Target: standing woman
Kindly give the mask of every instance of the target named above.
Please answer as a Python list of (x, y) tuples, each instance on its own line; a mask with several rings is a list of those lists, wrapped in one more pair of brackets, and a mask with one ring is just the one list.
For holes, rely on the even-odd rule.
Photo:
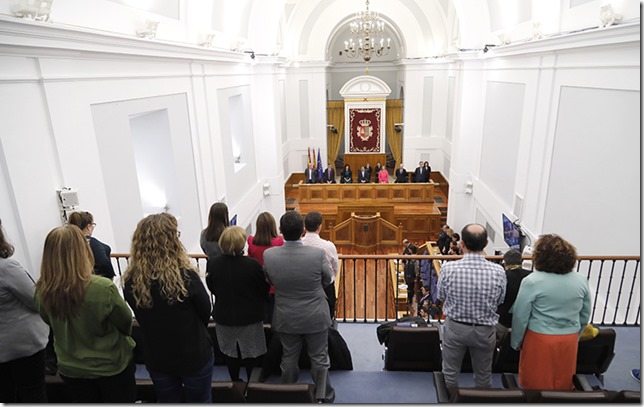
[(245, 365), (248, 380), (251, 376), (252, 369), (259, 366), (260, 358), (267, 350), (263, 327), (264, 309), (269, 286), (262, 268), (256, 259), (242, 255), (246, 239), (244, 229), (238, 226), (232, 226), (225, 229), (220, 238), (219, 242), (223, 255), (208, 259), (206, 280), (208, 287), (215, 297), (214, 317), (218, 342), (225, 359), (231, 380), (240, 381), (239, 373), (241, 364)]
[(349, 164), (346, 164), (340, 176), (340, 182), (343, 183), (352, 183), (352, 172)]
[[(210, 403), (212, 374), (214, 361), (212, 343), (207, 329), (211, 308), (210, 298), (178, 237), (177, 219), (169, 213), (148, 215), (139, 222), (133, 235), (129, 266), (124, 276), (124, 296), (132, 309), (141, 328), (145, 363), (153, 383), (158, 403)], [(185, 392), (185, 400), (181, 399)]]
[(213, 204), (210, 208), (207, 227), (201, 232), (200, 245), (204, 253), (210, 258), (221, 254), (222, 253), (218, 243), (221, 234), (225, 228), (229, 226), (229, 217), (227, 205), (221, 202), (218, 202)]
[[(263, 255), (265, 250), (271, 247), (280, 246), (284, 245), (284, 239), (278, 234), (275, 219), (269, 212), (263, 212), (258, 217), (256, 223), (256, 235), (248, 237), (248, 255), (257, 260), (263, 268)], [(274, 306), (274, 295), (275, 291), (274, 286), (270, 285), (269, 296), (269, 303), (265, 310), (264, 323), (271, 323)]]
[(109, 279), (92, 274), (94, 260), (89, 246), (79, 227), (67, 225), (52, 230), (46, 237), (39, 280), (36, 284), (36, 305), (42, 318), (53, 330), (54, 346), (58, 361), (58, 372), (70, 391), (74, 402), (89, 403), (132, 403), (136, 400), (135, 369), (133, 358), (134, 341), (131, 337), (132, 313), (114, 285)]
[(388, 172), (385, 167), (381, 167), (380, 171), (378, 173), (378, 182), (381, 183), (389, 183), (389, 176)]
[(34, 304), (35, 282), (29, 273), (15, 260), (10, 258), (14, 252), (14, 247), (6, 240), (0, 223), (0, 345), (0, 403), (42, 403), (47, 402), (45, 390), (45, 363), (44, 350), (47, 343), (49, 328), (39, 316)]
[(94, 273), (112, 280), (116, 276), (110, 259), (111, 247), (101, 242), (92, 236), (96, 224), (91, 213), (84, 211), (70, 213), (68, 223), (79, 227), (88, 241), (94, 257)]
[(521, 387), (525, 389), (558, 390), (573, 390), (572, 378), (576, 371), (576, 365), (579, 337), (589, 321), (591, 309), (590, 291), (586, 277), (573, 271), (577, 260), (576, 248), (556, 234), (542, 235), (536, 243), (533, 252), (534, 272), (523, 279), (515, 302), (511, 310), (513, 315), (512, 322), (511, 345), (514, 349), (521, 350), (518, 376)]

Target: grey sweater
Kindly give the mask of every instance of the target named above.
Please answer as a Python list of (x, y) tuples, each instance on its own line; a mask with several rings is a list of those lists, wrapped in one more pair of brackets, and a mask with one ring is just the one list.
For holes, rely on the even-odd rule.
[(49, 327), (42, 319), (34, 307), (35, 282), (25, 269), (16, 261), (10, 258), (0, 258), (0, 364), (18, 358), (30, 356), (44, 349), (48, 339)]

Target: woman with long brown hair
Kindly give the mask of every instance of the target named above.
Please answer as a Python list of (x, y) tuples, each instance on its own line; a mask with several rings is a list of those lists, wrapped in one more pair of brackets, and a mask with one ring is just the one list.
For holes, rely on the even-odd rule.
[(0, 344), (0, 403), (39, 403), (47, 401), (45, 390), (45, 347), (47, 343), (49, 328), (42, 320), (35, 307), (34, 302), (35, 282), (29, 272), (22, 267), (19, 262), (11, 258), (14, 252), (14, 247), (6, 239), (0, 222)]
[(60, 376), (67, 385), (75, 402), (92, 403), (104, 402), (111, 403), (130, 403), (135, 401), (136, 395), (133, 356), (134, 341), (131, 337), (132, 313), (114, 285), (110, 280), (93, 274), (94, 260), (89, 245), (78, 227), (71, 225), (54, 228), (47, 236), (44, 246), (40, 277), (36, 285), (36, 304), (42, 318), (52, 329)]
[(210, 207), (207, 227), (201, 232), (200, 241), (200, 245), (203, 251), (209, 258), (222, 254), (218, 241), (224, 229), (229, 226), (229, 216), (228, 209), (225, 203), (221, 202), (216, 202)]
[(129, 267), (123, 277), (125, 298), (134, 311), (138, 323), (141, 327), (145, 364), (153, 383), (158, 402), (169, 403), (211, 403), (211, 385), (214, 360), (212, 343), (207, 328), (211, 310), (210, 298), (179, 238), (177, 219), (173, 216), (165, 213), (147, 216), (138, 223), (132, 239)]
[[(263, 267), (263, 255), (266, 250), (271, 247), (280, 246), (284, 245), (284, 239), (278, 234), (275, 219), (269, 212), (261, 212), (256, 221), (256, 232), (254, 236), (249, 236), (247, 241), (248, 243), (248, 256), (255, 258)], [(271, 284), (269, 294), (269, 302), (265, 309), (266, 310), (264, 318), (264, 323), (270, 323), (272, 320), (274, 305), (274, 297), (275, 289)]]

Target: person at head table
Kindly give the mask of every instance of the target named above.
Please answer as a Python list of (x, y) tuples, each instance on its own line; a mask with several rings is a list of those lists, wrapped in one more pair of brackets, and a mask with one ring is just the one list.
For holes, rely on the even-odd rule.
[(343, 171), (342, 170), (340, 181), (342, 183), (352, 183), (352, 173), (349, 164), (346, 164)]
[(365, 167), (361, 167), (359, 172), (358, 175), (358, 183), (369, 183), (369, 174), (366, 170)]
[(404, 183), (408, 182), (408, 178), (406, 168), (405, 170), (404, 165), (402, 162), (397, 170), (396, 169), (395, 176), (396, 178), (395, 183)]
[(317, 183), (317, 172), (312, 163), (311, 165), (311, 162), (305, 170), (305, 183), (309, 184), (316, 183)]
[(335, 171), (333, 168), (332, 163), (328, 163), (328, 168), (324, 171), (323, 176), (322, 182), (325, 183), (336, 183), (335, 175)]

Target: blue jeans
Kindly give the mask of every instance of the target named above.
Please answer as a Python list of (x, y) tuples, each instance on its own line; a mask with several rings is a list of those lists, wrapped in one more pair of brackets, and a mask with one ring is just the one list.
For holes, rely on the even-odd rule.
[[(211, 354), (209, 361), (201, 370), (189, 375), (175, 375), (157, 372), (147, 369), (153, 382), (156, 396), (159, 403), (179, 403), (183, 402), (190, 403), (212, 403), (211, 385), (214, 366), (214, 355)], [(185, 393), (185, 400), (182, 399), (182, 393)]]

